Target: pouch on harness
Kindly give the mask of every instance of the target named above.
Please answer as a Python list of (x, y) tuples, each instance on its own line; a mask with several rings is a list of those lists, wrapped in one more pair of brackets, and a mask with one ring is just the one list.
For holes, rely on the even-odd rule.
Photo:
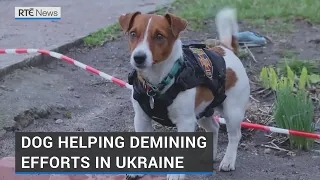
[[(213, 108), (221, 104), (226, 99), (225, 91), (225, 87), (226, 65), (223, 57), (216, 52), (209, 49), (203, 44), (190, 44), (186, 45), (183, 45), (183, 58), (178, 59), (175, 65), (178, 67), (173, 75), (171, 72), (165, 79), (174, 80), (174, 83), (163, 93), (161, 93), (162, 89), (167, 85), (163, 80), (159, 86), (161, 89), (159, 90), (154, 86), (146, 84), (146, 82), (142, 82), (138, 79), (136, 70), (133, 70), (129, 75), (128, 80), (129, 84), (133, 85), (133, 91), (134, 89), (133, 98), (138, 102), (145, 113), (156, 122), (166, 126), (175, 126), (169, 118), (167, 108), (171, 105), (173, 101), (180, 92), (189, 89), (200, 86), (204, 86), (211, 90), (214, 95), (214, 99), (210, 105), (201, 113), (197, 117), (197, 119), (204, 117), (212, 116), (214, 112)], [(150, 97), (153, 101), (153, 109), (150, 105)]]

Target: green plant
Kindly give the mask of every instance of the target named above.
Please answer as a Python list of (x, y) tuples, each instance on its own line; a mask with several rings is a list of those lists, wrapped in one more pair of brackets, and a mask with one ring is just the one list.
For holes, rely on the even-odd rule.
[(309, 74), (318, 73), (318, 71), (319, 71), (317, 66), (318, 66), (316, 62), (311, 60), (300, 60), (294, 57), (290, 59), (286, 58), (282, 60), (278, 63), (278, 67), (281, 75), (285, 74), (287, 70), (287, 66), (289, 66), (294, 73), (295, 74), (299, 76), (300, 76), (301, 72), (302, 72), (302, 68), (305, 67), (307, 70)]
[(269, 73), (270, 87), (271, 89), (276, 90), (278, 86), (278, 76), (275, 70), (273, 69), (275, 68), (269, 68)]
[(315, 74), (309, 75), (308, 76), (308, 72), (307, 68), (304, 67), (303, 66), (299, 77), (296, 81), (296, 76), (297, 76), (287, 64), (286, 69), (286, 75), (287, 76), (283, 75), (279, 78), (276, 72), (273, 67), (263, 67), (260, 73), (260, 80), (264, 88), (270, 88), (273, 90), (277, 90), (277, 89), (279, 85), (280, 81), (285, 81), (286, 84), (293, 89), (296, 84), (298, 89), (305, 89), (305, 88), (310, 86), (310, 82), (320, 82), (320, 74), (319, 76)]
[(287, 65), (286, 67), (287, 71), (287, 76), (289, 85), (292, 89), (294, 87), (294, 83), (295, 75), (293, 71), (291, 70), (290, 66)]
[(270, 89), (276, 90), (278, 85), (278, 76), (274, 68), (272, 67), (263, 67), (260, 73), (260, 80), (262, 83), (263, 87), (268, 88), (272, 88)]
[(292, 90), (292, 86), (290, 85), (287, 77), (281, 77), (281, 79), (279, 81), (278, 88), (280, 89), (286, 87), (291, 87)]
[(238, 57), (241, 59), (245, 58), (250, 56), (249, 52), (245, 50), (239, 49), (239, 53)]
[(296, 56), (297, 52), (295, 50), (285, 49), (286, 50), (282, 50), (280, 53), (280, 57), (281, 56), (285, 58), (294, 58)]
[[(282, 128), (295, 130), (309, 132), (313, 132), (314, 130), (312, 126), (313, 114), (313, 104), (311, 100), (308, 95), (308, 93), (305, 89), (309, 81), (310, 76), (308, 76), (308, 71), (306, 67), (302, 67), (300, 75), (296, 81), (296, 75), (288, 65), (286, 67), (286, 77), (284, 76), (278, 77), (273, 67), (263, 67), (260, 73), (260, 78), (262, 85), (266, 88), (270, 88), (276, 91), (276, 100), (274, 114), (274, 118), (277, 125)], [(289, 138), (291, 147), (299, 149), (310, 149), (313, 145), (313, 140), (303, 137), (290, 135)], [(315, 74), (311, 77), (315, 78)]]
[[(282, 128), (301, 131), (308, 132), (312, 133), (314, 130), (312, 126), (313, 114), (313, 104), (311, 100), (308, 96), (308, 93), (302, 89), (299, 89), (296, 93), (292, 93), (292, 89), (283, 79), (278, 86), (281, 87), (277, 89), (276, 96), (276, 100), (274, 114), (275, 121), (278, 126)], [(306, 150), (310, 149), (313, 145), (314, 140), (305, 137), (290, 135), (289, 138), (290, 144), (292, 148), (302, 149), (306, 149)]]
[(72, 117), (72, 116), (71, 112), (68, 111), (64, 113), (64, 117), (68, 119), (71, 119)]
[(311, 81), (309, 82), (313, 84), (320, 83), (320, 74), (312, 74), (308, 76), (308, 80)]
[(298, 88), (302, 90), (304, 90), (307, 84), (308, 80), (308, 72), (306, 68), (304, 67), (303, 66), (299, 80), (299, 84)]
[(270, 84), (269, 80), (268, 69), (267, 67), (263, 67), (260, 73), (260, 82), (261, 82), (263, 87), (268, 89), (269, 87), (270, 89)]

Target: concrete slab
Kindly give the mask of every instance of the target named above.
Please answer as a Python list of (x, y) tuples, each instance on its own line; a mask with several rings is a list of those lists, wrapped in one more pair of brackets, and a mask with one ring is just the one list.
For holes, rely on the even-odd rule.
[[(65, 50), (71, 47), (80, 44), (78, 40), (101, 28), (105, 27), (117, 21), (118, 16), (125, 13), (134, 11), (149, 12), (154, 10), (158, 7), (173, 1), (174, 0), (96, 0), (92, 1), (84, 0), (71, 1), (61, 0), (49, 0), (45, 1), (39, 0), (0, 0), (0, 49), (17, 48), (35, 48), (58, 51), (61, 53)], [(62, 10), (62, 19), (57, 21), (39, 20), (25, 20), (23, 21), (14, 19), (14, 8), (18, 6), (60, 6)], [(0, 55), (0, 76), (4, 75), (13, 70), (22, 66), (38, 64), (39, 62), (48, 60), (47, 57), (38, 56), (34, 59), (35, 55), (5, 55)]]

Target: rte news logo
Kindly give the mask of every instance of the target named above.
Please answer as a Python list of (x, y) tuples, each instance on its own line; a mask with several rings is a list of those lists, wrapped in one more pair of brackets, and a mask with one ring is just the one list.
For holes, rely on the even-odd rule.
[(15, 7), (15, 19), (18, 20), (60, 20), (61, 18), (61, 7)]

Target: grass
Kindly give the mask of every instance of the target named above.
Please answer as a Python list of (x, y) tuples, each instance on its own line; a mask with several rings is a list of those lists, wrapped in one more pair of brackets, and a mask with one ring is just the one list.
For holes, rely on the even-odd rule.
[(90, 46), (102, 45), (107, 41), (113, 40), (118, 38), (120, 35), (121, 29), (119, 23), (115, 23), (105, 28), (99, 29), (98, 31), (91, 34), (83, 39), (85, 45)]
[[(282, 35), (286, 34), (287, 33), (291, 33), (295, 32), (295, 27), (293, 22), (292, 21), (278, 20), (275, 21), (271, 19), (269, 20), (264, 20), (264, 23), (258, 24), (259, 27), (260, 25), (261, 30), (259, 31), (260, 33), (269, 34), (276, 33)], [(251, 21), (247, 21), (247, 23), (251, 24)]]
[(72, 116), (71, 112), (67, 111), (69, 112), (65, 112), (64, 117), (68, 119), (71, 119), (72, 117)]
[[(289, 86), (285, 86), (285, 87), (278, 89), (276, 93), (276, 99), (274, 115), (275, 120), (277, 125), (281, 128), (301, 131), (313, 133), (314, 131), (312, 124), (313, 116), (313, 104), (306, 91), (302, 90), (298, 90), (296, 94), (292, 94), (292, 90)], [(314, 140), (305, 137), (290, 135), (289, 138), (290, 144), (292, 148), (308, 150), (308, 149), (312, 148)]]
[[(90, 47), (95, 46), (102, 45), (106, 42), (109, 41), (114, 40), (120, 37), (121, 28), (118, 22), (115, 23), (105, 28), (102, 28), (86, 37), (83, 40), (85, 45)], [(160, 14), (165, 14), (165, 9), (158, 7), (155, 13)]]
[(238, 56), (241, 60), (242, 59), (246, 58), (250, 56), (249, 52), (245, 50), (239, 49), (239, 54)]
[(286, 58), (294, 58), (296, 56), (297, 52), (298, 51), (290, 49), (287, 49), (283, 50), (279, 53), (281, 57)]
[(281, 75), (285, 74), (287, 71), (287, 65), (289, 66), (296, 75), (300, 75), (303, 67), (305, 67), (307, 70), (309, 74), (318, 74), (319, 72), (318, 68), (320, 67), (319, 64), (316, 63), (316, 61), (308, 60), (302, 60), (298, 59), (294, 56), (286, 58), (285, 58), (280, 61), (277, 66)]
[[(238, 16), (240, 20), (244, 20), (247, 22), (252, 22), (255, 24), (265, 24), (268, 19), (274, 18), (278, 18), (287, 23), (294, 18), (304, 18), (314, 23), (320, 23), (320, 1), (308, 0), (241, 0), (178, 0), (172, 5), (177, 9), (176, 14), (190, 21), (191, 21), (191, 27), (198, 29), (205, 27), (202, 20), (209, 19), (213, 19), (218, 10), (225, 6), (229, 6), (237, 8), (238, 12)], [(283, 25), (276, 23), (280, 30)]]
[[(238, 19), (254, 25), (263, 25), (262, 32), (268, 32), (272, 31), (281, 32), (285, 31), (288, 32), (293, 26), (291, 20), (295, 18), (304, 18), (313, 23), (320, 23), (320, 1), (312, 0), (234, 0), (176, 0), (170, 5), (172, 10), (171, 12), (189, 21), (189, 26), (195, 30), (204, 28), (206, 24), (206, 20), (211, 19), (213, 20), (219, 9), (226, 6), (231, 6), (237, 8), (238, 12)], [(117, 39), (120, 35), (121, 30), (119, 24), (116, 23), (108, 27), (103, 28), (83, 39), (86, 46), (92, 46), (101, 45), (107, 41)], [(156, 12), (158, 14), (164, 14), (166, 9), (159, 8)], [(271, 21), (271, 19), (277, 19), (277, 21)]]
[[(295, 77), (295, 72), (291, 68), (287, 62), (285, 65), (287, 73), (283, 73), (279, 78), (273, 67), (264, 67), (260, 73), (260, 77), (261, 83), (264, 88), (270, 88), (275, 91), (276, 96), (275, 105), (273, 116), (278, 127), (288, 129), (300, 131), (314, 133), (314, 128), (312, 123), (314, 116), (314, 108), (313, 103), (309, 95), (309, 91), (306, 91), (307, 82), (309, 77), (307, 68), (302, 65), (299, 76)], [(313, 147), (313, 139), (309, 139), (304, 137), (289, 135), (289, 139), (291, 147), (297, 149), (302, 149), (307, 150)], [(301, 62), (300, 60), (295, 62)]]

